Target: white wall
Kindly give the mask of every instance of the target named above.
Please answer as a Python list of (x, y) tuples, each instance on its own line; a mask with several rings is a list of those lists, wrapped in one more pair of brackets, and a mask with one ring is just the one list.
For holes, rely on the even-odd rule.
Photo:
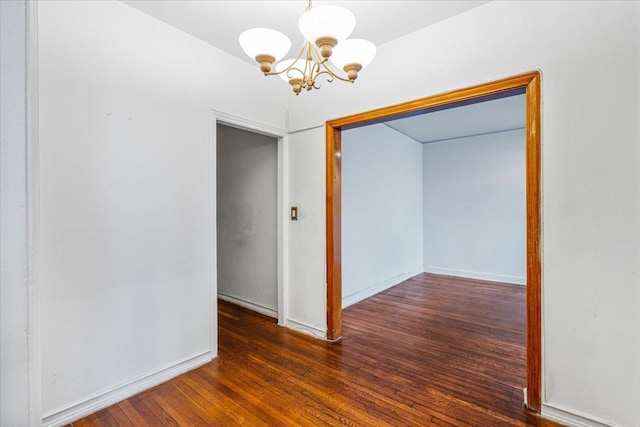
[(422, 246), (423, 223), (422, 206), (422, 144), (382, 124), (343, 131), (341, 151), (342, 173), (342, 284), (343, 308), (397, 284), (423, 271)]
[[(32, 185), (30, 176), (34, 159), (32, 149), (30, 109), (31, 105), (29, 72), (27, 66), (31, 46), (28, 19), (30, 12), (25, 1), (2, 2), (0, 4), (0, 327), (0, 426), (28, 426), (39, 415), (38, 400), (38, 378), (31, 378), (39, 372), (33, 354), (35, 341), (32, 315), (35, 303), (30, 283), (33, 276), (30, 267), (31, 234), (32, 226), (30, 208)], [(30, 62), (29, 67), (36, 64)]]
[(325, 148), (323, 144), (325, 132), (324, 127), (318, 127), (306, 132), (294, 133), (289, 136), (288, 162), (289, 168), (286, 180), (289, 186), (289, 205), (299, 207), (299, 221), (289, 221), (288, 243), (290, 256), (288, 265), (289, 301), (289, 321), (293, 321), (297, 325), (308, 326), (307, 330), (321, 337), (326, 337), (326, 266), (325, 229), (326, 214), (324, 209), (325, 195)]
[[(356, 85), (325, 84), (319, 92), (289, 98), (290, 130), (295, 131), (321, 125), (324, 120), (537, 69), (543, 71), (543, 293), (545, 411), (554, 406), (627, 425), (640, 425), (640, 339), (635, 328), (640, 322), (640, 291), (636, 281), (640, 263), (640, 125), (639, 45), (640, 4), (635, 2), (570, 2), (493, 2), (381, 46), (375, 62), (361, 74)], [(165, 172), (181, 181), (179, 169), (199, 165), (202, 136), (210, 124), (201, 111), (211, 108), (277, 127), (284, 127), (282, 82), (256, 75), (254, 68), (117, 2), (41, 2), (41, 55), (42, 112), (47, 117), (42, 129), (48, 136), (42, 142), (69, 152), (71, 174), (86, 166), (78, 180), (82, 183), (92, 167), (114, 167), (113, 155), (105, 161), (96, 153), (83, 152), (84, 162), (73, 159), (79, 138), (94, 144), (103, 135), (114, 141), (130, 134), (125, 124), (105, 125), (103, 114), (117, 112), (118, 120), (144, 120), (134, 133), (158, 132), (160, 163), (176, 167)], [(289, 198), (301, 208), (301, 220), (289, 227), (289, 263), (291, 318), (316, 330), (325, 328), (324, 128), (316, 128), (290, 135)], [(51, 365), (43, 383), (51, 412), (53, 400), (64, 400), (64, 406), (87, 397), (83, 390), (114, 386), (133, 369), (112, 365), (108, 356), (83, 350), (65, 356), (79, 363), (77, 371), (64, 363), (55, 381), (75, 382), (68, 394), (54, 386)], [(78, 276), (61, 283), (42, 277), (43, 303), (53, 321), (68, 317), (91, 324), (93, 317), (74, 312), (84, 297), (94, 302), (103, 296), (77, 292)], [(87, 216), (71, 210), (65, 224), (49, 223), (50, 231), (72, 224), (60, 245), (43, 247), (43, 257), (66, 257), (64, 269), (75, 260), (61, 252), (68, 249)], [(133, 324), (136, 333), (165, 333), (152, 322), (170, 313), (173, 320), (180, 314), (148, 303), (134, 308), (149, 314), (150, 322)], [(73, 208), (90, 210), (78, 202), (92, 192), (86, 189), (75, 196), (62, 187), (66, 159), (48, 187), (56, 192), (42, 198), (54, 202), (56, 193), (74, 201)], [(182, 142), (182, 132), (190, 125), (198, 128), (186, 131), (189, 161), (170, 160), (167, 139)], [(97, 196), (113, 193), (119, 212), (144, 186), (138, 183), (120, 198), (119, 185), (99, 189)], [(83, 377), (86, 358), (107, 367), (102, 374), (110, 380)], [(195, 173), (186, 172), (185, 181), (198, 174), (195, 187), (184, 187), (193, 202), (207, 180), (198, 166)], [(159, 176), (156, 166), (131, 173), (132, 158), (123, 180)], [(115, 340), (100, 324), (77, 339), (91, 343), (92, 336)], [(114, 220), (94, 221), (91, 229), (104, 235), (99, 244), (116, 241), (103, 226)], [(203, 215), (180, 212), (166, 229)], [(133, 278), (138, 268), (130, 263), (115, 268), (128, 279)], [(131, 155), (146, 151), (151, 164), (156, 148), (145, 141)], [(61, 342), (77, 331), (51, 330), (50, 344), (60, 336)], [(135, 230), (149, 218), (132, 210), (126, 217), (139, 223)], [(160, 181), (150, 203), (155, 213), (159, 204)], [(203, 242), (199, 240), (182, 245), (189, 253)], [(176, 362), (162, 349), (158, 349), (167, 365)], [(50, 173), (61, 155), (47, 161)], [(128, 289), (127, 297), (142, 289), (136, 285)], [(66, 130), (56, 124), (57, 120), (72, 124)], [(60, 353), (65, 347), (59, 342), (51, 349)], [(145, 362), (146, 373), (159, 365)], [(176, 112), (184, 125), (172, 121)], [(201, 272), (201, 263), (190, 271)]]
[(424, 208), (424, 270), (428, 272), (520, 284), (525, 284), (526, 276), (525, 130), (521, 129), (425, 144), (423, 146)]
[[(290, 127), (293, 132), (322, 124), (325, 120), (538, 69), (542, 70), (542, 167), (543, 363), (545, 412), (554, 405), (632, 427), (640, 424), (640, 337), (636, 328), (640, 323), (638, 273), (640, 266), (640, 127), (639, 51), (640, 2), (493, 2), (380, 46), (376, 60), (362, 72), (355, 85), (324, 84), (320, 91), (289, 98)], [(290, 158), (291, 198), (300, 198), (302, 211), (314, 220), (291, 227), (291, 300), (316, 306), (297, 311), (298, 320), (316, 325), (326, 325), (324, 306), (324, 265), (321, 261), (325, 245), (324, 200), (324, 152), (324, 128), (292, 134)]]
[(40, 54), (41, 258), (40, 267), (42, 298), (43, 414), (47, 423), (68, 421), (210, 359), (216, 353), (215, 260), (215, 157), (211, 147), (212, 109), (278, 128), (284, 128), (285, 94), (278, 82), (246, 79), (256, 71), (253, 67), (117, 1), (53, 2), (40, 2)]
[(217, 271), (218, 294), (262, 307), (274, 314), (278, 311), (277, 278), (277, 176), (278, 164), (277, 139), (267, 136), (218, 124), (216, 137), (217, 151)]
[(397, 284), (422, 271), (513, 283), (524, 284), (526, 271), (525, 152), (525, 135), (523, 129), (426, 144), (422, 144), (382, 124), (378, 124), (344, 131), (342, 135), (342, 282), (343, 308)]

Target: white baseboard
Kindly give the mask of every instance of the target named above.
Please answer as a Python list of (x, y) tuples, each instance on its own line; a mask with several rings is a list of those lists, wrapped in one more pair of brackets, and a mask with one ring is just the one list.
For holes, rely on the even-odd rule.
[(342, 307), (345, 308), (390, 288), (412, 277), (422, 273), (421, 269), (398, 275), (379, 283), (373, 285), (364, 289), (343, 297), (342, 300)]
[(526, 277), (506, 275), (462, 270), (452, 269), (443, 267), (431, 266), (425, 266), (424, 271), (425, 273), (429, 273), (453, 276), (469, 278), (490, 281), (522, 285), (526, 285)]
[(284, 326), (291, 329), (301, 332), (319, 339), (326, 340), (326, 331), (322, 329), (312, 326), (308, 324), (291, 319), (287, 319)]
[(541, 416), (544, 418), (561, 423), (570, 427), (621, 427), (620, 425), (588, 414), (582, 413), (579, 411), (563, 407), (559, 405), (544, 403), (543, 402), (541, 410)]
[(220, 299), (242, 307), (256, 312), (273, 318), (278, 318), (278, 313), (277, 311), (267, 307), (240, 299), (229, 295), (218, 292), (217, 296)]
[(141, 392), (167, 381), (179, 375), (203, 365), (213, 359), (213, 354), (210, 350), (166, 367), (144, 375), (107, 390), (99, 393), (80, 402), (63, 409), (57, 410), (47, 414), (43, 414), (42, 425), (44, 427), (63, 426), (121, 401)]

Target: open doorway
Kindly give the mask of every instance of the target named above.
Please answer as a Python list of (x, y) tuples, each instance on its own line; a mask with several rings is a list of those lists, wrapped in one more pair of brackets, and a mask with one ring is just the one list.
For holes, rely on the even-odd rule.
[(283, 134), (276, 130), (266, 129), (260, 125), (221, 115), (217, 113), (214, 117), (214, 144), (216, 168), (215, 184), (216, 196), (214, 203), (216, 230), (212, 243), (215, 247), (216, 267), (214, 275), (217, 298), (277, 319), (280, 324), (286, 315), (284, 308), (283, 271)]
[(526, 325), (527, 343), (526, 354), (527, 376), (527, 392), (524, 400), (530, 410), (539, 411), (541, 404), (541, 300), (540, 211), (540, 73), (534, 72), (494, 82), (442, 94), (327, 122), (326, 144), (327, 156), (327, 249), (327, 335), (329, 340), (338, 340), (342, 335), (342, 258), (341, 251), (342, 207), (341, 194), (342, 186), (341, 163), (341, 131), (393, 119), (411, 116), (458, 105), (464, 105), (520, 92), (525, 94), (526, 114), (525, 132), (526, 142), (526, 246), (527, 250), (526, 269)]
[(234, 303), (275, 318), (278, 312), (277, 277), (277, 138), (217, 123), (216, 169), (217, 195), (217, 270), (218, 298)]
[(526, 264), (525, 131), (525, 95), (520, 93), (505, 97), (441, 110), (350, 129), (342, 132), (342, 309), (422, 273), (429, 273), (521, 285), (525, 284)]

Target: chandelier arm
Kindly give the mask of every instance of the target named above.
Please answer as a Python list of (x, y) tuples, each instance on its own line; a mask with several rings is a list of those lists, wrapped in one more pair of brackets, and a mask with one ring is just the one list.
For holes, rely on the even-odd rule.
[(311, 72), (311, 82), (314, 88), (315, 88), (316, 84), (316, 79), (320, 74), (320, 65), (319, 63), (315, 63), (315, 65), (313, 65)]
[(311, 59), (309, 54), (308, 53), (305, 62), (304, 71), (303, 75), (306, 77), (310, 77), (313, 81), (313, 68), (314, 68), (311, 64)]
[(318, 48), (315, 44), (309, 43), (309, 55), (314, 59), (316, 63), (321, 64), (325, 64), (328, 60), (328, 58), (323, 57), (319, 52)]
[[(265, 74), (266, 76), (279, 75), (287, 72), (293, 69), (297, 71), (302, 71), (294, 67), (294, 66), (299, 59), (303, 57), (304, 52), (305, 54), (306, 42), (300, 50), (297, 56), (293, 61), (291, 65), (280, 71), (272, 71), (268, 73)], [(289, 74), (285, 74), (289, 77), (290, 77)]]
[[(309, 43), (312, 56), (315, 56), (316, 61), (318, 70), (316, 77), (321, 74), (326, 74), (333, 77), (329, 82), (335, 80), (333, 78), (346, 82), (353, 82), (347, 77), (343, 77), (339, 75), (329, 67), (328, 62), (328, 58), (323, 58), (318, 52), (317, 48), (313, 45)], [(320, 71), (321, 66), (325, 71)]]
[[(315, 67), (315, 75), (314, 75), (312, 88), (317, 90), (321, 88), (320, 84), (316, 82), (316, 78), (321, 75), (325, 74), (328, 75), (327, 82), (330, 83), (334, 80), (335, 74), (329, 69), (327, 67), (324, 63), (317, 63)], [(321, 70), (321, 64), (322, 66), (325, 70)]]
[(324, 70), (319, 72), (318, 75), (322, 74), (326, 74), (332, 76), (330, 77), (334, 77), (329, 81), (333, 81), (333, 78), (337, 79), (341, 81), (349, 82), (353, 82), (352, 81), (345, 77), (343, 77), (339, 75), (328, 67), (328, 65), (324, 64), (322, 64)]
[[(292, 65), (280, 71), (276, 72), (270, 72), (265, 75), (270, 76), (280, 75), (289, 71), (293, 70), (300, 71), (300, 72), (302, 71), (296, 68)], [(291, 76), (289, 74), (285, 74), (289, 77)]]
[(331, 82), (335, 80), (337, 77), (339, 80), (339, 76), (330, 71), (322, 70), (323, 71), (319, 71), (316, 76), (325, 75), (327, 76), (327, 82)]
[[(319, 63), (316, 63), (314, 67), (313, 74), (312, 72), (311, 84), (308, 90), (315, 89), (320, 89), (321, 85), (316, 81), (317, 77), (323, 74), (327, 74), (326, 72), (321, 70), (320, 65)], [(328, 77), (327, 82), (329, 82), (333, 81), (333, 77), (329, 73), (329, 79)]]
[(289, 74), (289, 72), (294, 71), (295, 71), (302, 74), (304, 72), (301, 69), (291, 66), (280, 72), (276, 73), (279, 74), (281, 74), (286, 72), (286, 75), (289, 79), (297, 77)]
[(317, 70), (318, 64), (313, 62), (313, 47), (311, 43), (307, 41), (306, 46), (306, 56), (304, 72), (304, 83), (303, 87), (309, 90), (315, 86), (315, 79), (317, 74)]

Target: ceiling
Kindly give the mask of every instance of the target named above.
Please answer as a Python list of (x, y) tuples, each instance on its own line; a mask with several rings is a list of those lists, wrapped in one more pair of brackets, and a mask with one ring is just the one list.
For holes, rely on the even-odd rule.
[[(287, 57), (296, 55), (304, 40), (297, 27), (298, 19), (308, 6), (306, 0), (122, 0), (121, 1), (155, 18), (181, 30), (249, 63), (256, 63), (243, 52), (237, 38), (246, 29), (257, 27), (273, 28), (286, 34), (292, 40), (292, 48)], [(489, 2), (478, 0), (447, 0), (443, 1), (427, 0), (357, 0), (337, 1), (313, 0), (314, 7), (327, 4), (343, 6), (352, 11), (356, 17), (357, 25), (351, 37), (368, 39), (377, 46), (427, 26), (454, 16)], [(518, 95), (386, 122), (388, 126), (422, 143), (432, 142), (525, 127), (524, 95)]]
[(424, 143), (434, 142), (503, 131), (524, 128), (526, 119), (525, 94), (511, 96), (437, 111), (410, 117), (385, 122), (386, 125), (402, 133), (419, 142)]
[[(297, 21), (307, 7), (307, 0), (282, 0), (278, 1), (256, 0), (121, 0), (125, 3), (149, 15), (167, 23), (247, 62), (254, 63), (242, 50), (238, 42), (238, 37), (244, 30), (255, 27), (273, 28), (286, 34), (292, 40), (292, 48), (287, 57), (296, 56), (303, 43), (303, 38), (297, 27)], [(325, 1), (317, 0), (313, 2), (314, 7), (325, 4), (339, 5), (348, 8), (356, 15), (357, 24), (351, 38), (363, 38), (371, 41), (377, 46), (434, 23), (448, 18), (484, 4), (489, 1), (433, 1), (403, 0), (347, 1)]]

